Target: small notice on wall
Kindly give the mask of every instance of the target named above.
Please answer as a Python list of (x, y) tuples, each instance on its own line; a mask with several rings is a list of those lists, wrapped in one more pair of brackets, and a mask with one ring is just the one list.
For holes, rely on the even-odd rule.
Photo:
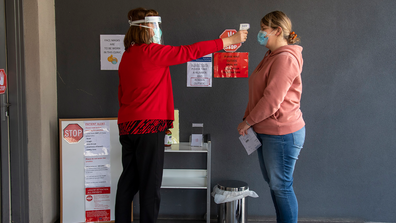
[(205, 56), (187, 63), (187, 87), (212, 87), (212, 54), (209, 54)]
[(101, 70), (118, 70), (119, 65), (122, 55), (124, 51), (124, 46), (123, 41), (124, 39), (124, 35), (100, 35), (101, 58)]
[(249, 53), (245, 52), (246, 53), (215, 53), (214, 56), (214, 77), (217, 78), (247, 78), (248, 76), (248, 69)]

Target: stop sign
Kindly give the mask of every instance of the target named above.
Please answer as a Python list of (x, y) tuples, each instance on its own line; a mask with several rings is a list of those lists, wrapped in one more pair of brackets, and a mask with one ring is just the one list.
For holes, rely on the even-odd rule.
[(88, 201), (92, 201), (93, 200), (93, 196), (89, 195), (86, 197), (87, 202)]
[[(220, 38), (224, 38), (234, 35), (237, 31), (234, 29), (226, 29), (220, 36)], [(234, 44), (229, 46), (223, 49), (227, 52), (234, 52), (241, 47), (241, 43), (237, 44)]]
[(0, 69), (0, 94), (4, 94), (6, 92), (7, 82), (6, 74), (4, 70), (5, 69)]
[(82, 139), (83, 135), (83, 128), (81, 127), (77, 124), (70, 124), (66, 126), (63, 131), (63, 137), (69, 144), (76, 143), (77, 143)]

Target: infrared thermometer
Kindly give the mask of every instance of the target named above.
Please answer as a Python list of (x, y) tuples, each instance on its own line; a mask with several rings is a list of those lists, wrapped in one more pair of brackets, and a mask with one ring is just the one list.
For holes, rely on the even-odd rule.
[(248, 30), (250, 28), (250, 24), (248, 23), (241, 23), (240, 26), (239, 30)]
[(248, 30), (250, 28), (250, 24), (248, 23), (241, 23), (239, 29), (240, 30)]

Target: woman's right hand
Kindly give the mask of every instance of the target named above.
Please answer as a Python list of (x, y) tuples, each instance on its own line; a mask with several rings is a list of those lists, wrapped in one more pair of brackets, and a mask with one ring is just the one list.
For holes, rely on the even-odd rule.
[(239, 31), (233, 35), (229, 37), (223, 38), (222, 37), (223, 43), (223, 48), (227, 47), (228, 46), (233, 44), (237, 44), (243, 42), (245, 42), (247, 38), (248, 31), (246, 30), (241, 30)]

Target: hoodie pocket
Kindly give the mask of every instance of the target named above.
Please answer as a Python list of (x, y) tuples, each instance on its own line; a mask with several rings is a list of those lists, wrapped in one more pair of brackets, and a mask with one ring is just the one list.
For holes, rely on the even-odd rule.
[(276, 120), (278, 120), (278, 119), (280, 115), (279, 111), (276, 111), (273, 115), (269, 116), (273, 119)]

